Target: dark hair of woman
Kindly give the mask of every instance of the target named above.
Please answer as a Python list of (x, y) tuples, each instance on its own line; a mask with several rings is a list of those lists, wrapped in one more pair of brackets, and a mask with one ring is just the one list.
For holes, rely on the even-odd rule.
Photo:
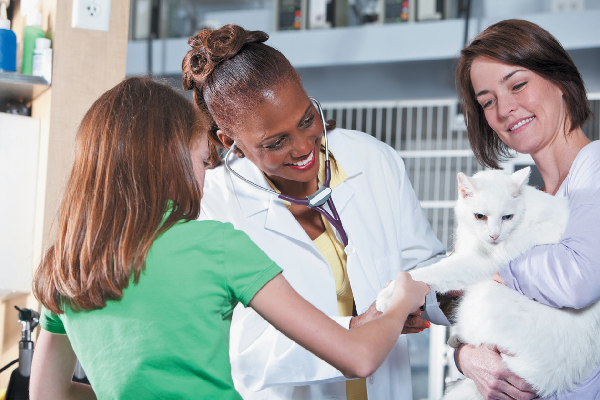
[[(196, 219), (200, 211), (201, 190), (195, 178), (190, 152), (190, 143), (207, 130), (208, 126), (192, 103), (167, 84), (143, 77), (131, 77), (99, 97), (84, 116), (77, 133), (74, 162), (58, 211), (56, 239), (44, 256), (33, 278), (33, 291), (42, 304), (53, 313), (60, 314), (67, 304), (77, 310), (99, 309), (105, 306), (107, 300), (121, 298), (133, 275), (135, 284), (139, 280), (150, 247), (155, 238), (179, 221)], [(165, 214), (170, 207), (173, 211), (163, 220)]]
[(571, 58), (558, 41), (548, 32), (537, 25), (523, 20), (505, 20), (490, 26), (479, 35), (462, 51), (456, 74), (457, 87), (462, 98), (463, 111), (467, 125), (468, 136), (475, 156), (482, 165), (493, 168), (499, 168), (499, 162), (508, 158), (510, 149), (503, 143), (488, 125), (483, 111), (476, 99), (470, 75), (472, 62), (478, 57), (486, 57), (504, 64), (525, 67), (561, 88), (567, 111), (565, 130), (568, 133), (579, 127), (592, 115), (582, 78)]
[[(209, 131), (209, 138), (213, 144), (223, 147), (216, 134), (218, 128), (231, 134), (244, 127), (236, 124), (242, 115), (252, 112), (263, 97), (264, 91), (271, 89), (283, 82), (295, 81), (302, 88), (301, 79), (287, 58), (279, 51), (263, 43), (268, 39), (268, 35), (261, 31), (248, 31), (237, 25), (230, 24), (218, 29), (204, 29), (189, 39), (188, 44), (192, 47), (182, 61), (183, 81), (183, 89), (192, 90), (195, 104), (204, 112), (211, 115), (214, 120)], [(333, 129), (330, 124), (328, 120), (328, 129)]]

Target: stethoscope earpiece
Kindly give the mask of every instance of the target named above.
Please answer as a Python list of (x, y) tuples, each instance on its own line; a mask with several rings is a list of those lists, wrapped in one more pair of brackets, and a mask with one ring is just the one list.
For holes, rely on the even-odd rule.
[(241, 149), (238, 148), (235, 141), (234, 141), (231, 146), (229, 151), (227, 152), (235, 152), (236, 149), (238, 152), (238, 157), (240, 158), (244, 158), (245, 156)]

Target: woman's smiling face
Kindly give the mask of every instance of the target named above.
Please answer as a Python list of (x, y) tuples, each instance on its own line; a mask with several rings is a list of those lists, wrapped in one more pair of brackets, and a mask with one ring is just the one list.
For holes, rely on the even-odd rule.
[(244, 155), (265, 173), (281, 191), (285, 186), (299, 182), (305, 183), (315, 181), (319, 170), (319, 154), (321, 141), (323, 133), (323, 123), (317, 110), (299, 83), (293, 80), (284, 82), (269, 90), (265, 90), (261, 93), (262, 99), (252, 113), (243, 114), (243, 121), (237, 123), (234, 139), (238, 148), (243, 151)]
[(535, 154), (551, 145), (557, 136), (565, 134), (567, 111), (562, 92), (558, 86), (528, 69), (518, 66), (504, 64), (489, 58), (480, 56), (473, 61), (470, 74), (475, 95), (484, 112), (485, 117), (489, 125), (506, 145), (520, 153), (529, 154)]

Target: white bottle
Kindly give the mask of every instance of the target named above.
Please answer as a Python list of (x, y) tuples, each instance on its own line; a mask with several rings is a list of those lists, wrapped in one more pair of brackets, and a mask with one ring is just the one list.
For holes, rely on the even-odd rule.
[(37, 38), (35, 41), (35, 47), (33, 52), (32, 69), (32, 75), (42, 77), (46, 80), (48, 84), (51, 84), (52, 74), (52, 49), (50, 48), (51, 40), (46, 38)]

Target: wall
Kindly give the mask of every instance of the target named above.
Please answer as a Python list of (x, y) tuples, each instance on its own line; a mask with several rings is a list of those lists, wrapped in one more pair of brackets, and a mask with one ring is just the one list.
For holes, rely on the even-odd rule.
[[(63, 186), (69, 172), (73, 157), (73, 143), (77, 127), (84, 113), (98, 96), (124, 78), (129, 14), (129, 1), (115, 0), (111, 1), (111, 19), (109, 32), (103, 32), (71, 28), (71, 17), (73, 0), (40, 0), (44, 16), (44, 29), (49, 30), (53, 39), (54, 59), (52, 88), (33, 101), (32, 116), (41, 120), (41, 132), (36, 215), (36, 249), (34, 265), (38, 263), (43, 251), (48, 245), (51, 235), (51, 229)], [(20, 339), (20, 326), (17, 322), (17, 313), (13, 306), (40, 309), (38, 304), (31, 294), (0, 302), (0, 367), (18, 357), (18, 343)], [(0, 377), (0, 388), (6, 388), (11, 371), (5, 371)], [(19, 8), (19, 1), (14, 5)]]
[[(335, 67), (298, 68), (307, 92), (323, 102), (407, 100), (441, 99), (456, 98), (454, 72), (456, 68), (457, 60), (448, 59), (446, 60), (416, 61), (404, 62), (352, 65), (343, 65)], [(600, 93), (600, 47), (585, 49), (576, 49), (568, 51), (584, 80), (588, 93)]]

